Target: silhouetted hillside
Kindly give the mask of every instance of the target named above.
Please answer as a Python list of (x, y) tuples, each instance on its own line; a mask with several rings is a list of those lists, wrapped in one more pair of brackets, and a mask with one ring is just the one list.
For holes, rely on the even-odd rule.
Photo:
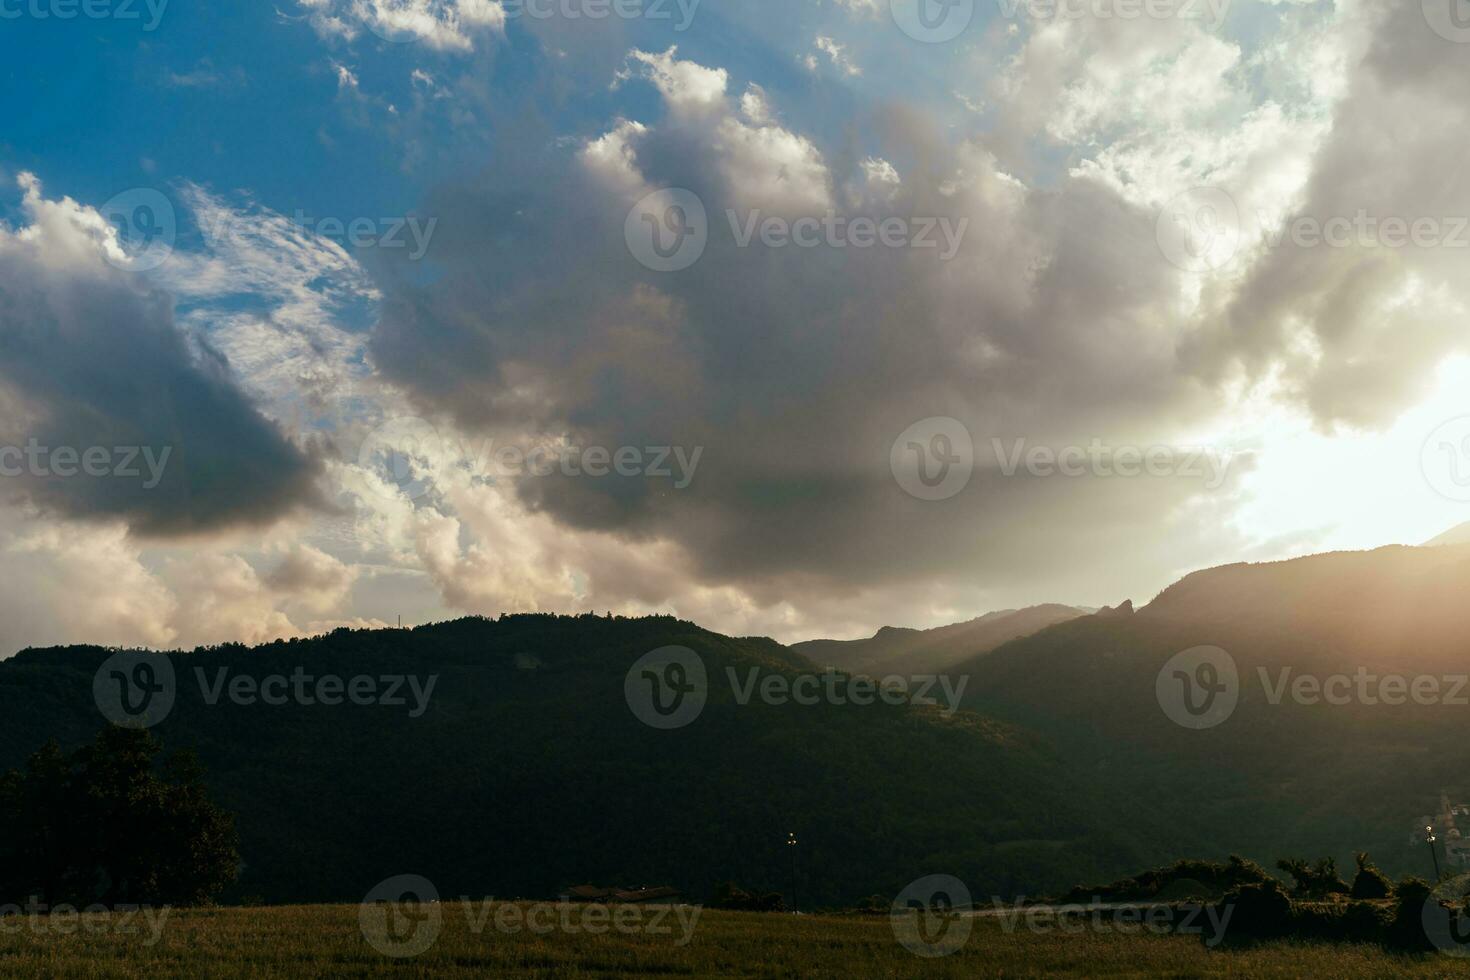
[[(1470, 730), (1470, 688), (1461, 678), (1470, 668), (1470, 548), (1390, 548), (1368, 552), (1328, 554), (1263, 565), (1233, 565), (1190, 574), (1135, 614), (1082, 617), (1009, 644), (957, 668), (971, 678), (965, 704), (1050, 737), (1069, 764), (1084, 794), (1100, 785), (1123, 791), (1198, 843), (1195, 854), (1240, 853), (1262, 861), (1282, 853), (1334, 854), (1345, 865), (1354, 849), (1368, 849), (1392, 872), (1430, 873), (1424, 845), (1411, 845), (1408, 835), (1419, 815), (1437, 812), (1438, 791), (1470, 789), (1463, 756)], [(1238, 670), (1239, 703), (1225, 722), (1200, 731), (1180, 727), (1164, 714), (1156, 687), (1163, 667), (1176, 654), (1206, 644), (1226, 650)], [(1434, 678), (1435, 703), (1415, 703), (1412, 685), (1420, 677)], [(1382, 688), (1382, 679), (1402, 675), (1405, 688)], [(1169, 675), (1163, 683), (1171, 693), (1179, 678)], [(1360, 668), (1368, 696), (1357, 693)]]
[[(979, 716), (903, 705), (738, 705), (724, 670), (794, 678), (811, 665), (769, 639), (731, 639), (670, 618), (622, 619), (509, 616), (496, 621), (470, 619), (404, 631), (349, 632), (249, 649), (231, 646), (168, 655), (177, 675), (177, 703), (153, 732), (170, 748), (191, 746), (200, 754), (214, 798), (237, 815), (244, 870), (235, 893), (275, 901), (355, 900), (389, 874), (426, 874), (445, 893), (546, 896), (573, 882), (673, 883), (696, 897), (728, 878), (762, 889), (789, 890), (791, 854), (783, 848), (787, 832), (798, 833), (798, 893), (803, 903), (849, 901), (877, 892), (892, 894), (922, 873), (955, 873), (984, 893), (1052, 890), (1146, 864), (1158, 853), (1125, 842), (1134, 833), (1074, 794), (1042, 741)], [(94, 674), (109, 650), (73, 648), (27, 651), (0, 665), (0, 765), (15, 766), (48, 737), (80, 745), (103, 724), (91, 694)], [(314, 676), (438, 675), (427, 709), (415, 719), (408, 706), (209, 704), (194, 678), (202, 670), (208, 689), (220, 675), (289, 675), (299, 666)], [(639, 722), (624, 698), (624, 677), (641, 655), (672, 643), (696, 650), (710, 672), (709, 704), (688, 727), (662, 732)]]
[(885, 627), (870, 638), (846, 641), (832, 640), (814, 640), (793, 644), (791, 648), (820, 665), (880, 677), (891, 674), (912, 675), (944, 671), (970, 657), (987, 652), (1008, 641), (1034, 633), (1046, 627), (1088, 614), (1086, 610), (1058, 604), (1046, 604), (1018, 610), (996, 611), (966, 622), (927, 630)]

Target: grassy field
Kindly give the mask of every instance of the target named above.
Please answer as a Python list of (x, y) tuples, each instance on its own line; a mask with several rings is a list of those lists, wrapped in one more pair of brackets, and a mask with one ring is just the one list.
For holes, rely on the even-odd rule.
[(420, 955), (398, 959), (378, 951), (365, 938), (358, 906), (235, 908), (171, 912), (157, 931), (140, 918), (128, 924), (97, 919), (84, 930), (76, 917), (62, 922), (42, 915), (0, 918), (0, 977), (304, 977), (325, 975), (415, 977), (841, 977), (845, 980), (885, 977), (1063, 976), (1266, 977), (1417, 977), (1470, 976), (1470, 963), (1448, 957), (1395, 957), (1369, 947), (1276, 944), (1242, 952), (1205, 950), (1197, 938), (1096, 932), (1035, 934), (1022, 927), (1008, 934), (996, 920), (977, 920), (965, 946), (943, 958), (920, 958), (899, 945), (887, 916), (799, 916), (703, 912), (690, 933), (669, 917), (670, 934), (610, 929), (603, 934), (500, 930), (495, 922), (519, 919), (529, 906), (471, 906), (469, 916), (460, 903), (443, 903), (437, 936)]

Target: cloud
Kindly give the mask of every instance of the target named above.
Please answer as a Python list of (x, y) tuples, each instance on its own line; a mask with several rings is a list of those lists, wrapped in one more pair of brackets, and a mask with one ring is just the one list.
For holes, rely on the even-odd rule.
[[(1110, 588), (1131, 592), (1190, 559), (1229, 548), (1234, 532), (1219, 527), (1233, 488), (1209, 496), (1187, 480), (1043, 480), (1002, 476), (990, 451), (990, 437), (1050, 445), (1176, 442), (1207, 424), (1227, 405), (1178, 365), (1176, 350), (1181, 274), (1159, 256), (1152, 211), (1082, 173), (1053, 188), (1028, 187), (974, 140), (950, 148), (917, 116), (896, 113), (892, 145), (864, 154), (822, 150), (814, 136), (775, 122), (774, 105), (758, 90), (732, 100), (727, 71), (635, 49), (623, 84), (644, 77), (661, 95), (662, 115), (618, 122), (577, 149), (545, 148), (438, 191), (432, 208), (449, 216), (435, 254), (442, 275), (430, 287), (389, 289), (373, 346), (378, 364), (427, 412), (446, 414), (467, 433), (564, 439), (575, 445), (704, 447), (698, 479), (682, 492), (656, 480), (552, 477), (512, 481), (521, 505), (552, 522), (536, 539), (554, 549), (554, 533), (622, 541), (648, 601), (712, 608), (701, 596), (726, 595), (745, 621), (784, 624), (846, 614), (884, 594), (962, 610), (1046, 585), (1055, 595), (1096, 594), (1096, 563), (1126, 551), (1131, 557)], [(932, 217), (973, 228), (950, 263), (927, 249), (772, 249), (737, 245), (725, 212), (748, 215)], [(906, 497), (889, 473), (889, 449), (905, 427), (933, 415), (951, 415), (968, 425), (985, 457), (967, 493), (940, 506)], [(712, 231), (700, 262), (676, 275), (651, 274), (634, 261), (624, 242), (625, 218), (640, 195), (664, 186), (689, 188), (706, 204)], [(460, 513), (456, 524), (435, 525), (436, 576), (444, 583), (484, 582), (505, 551), (454, 549), (473, 522)], [(598, 598), (630, 591), (585, 549), (573, 565)], [(911, 138), (932, 154), (923, 168), (892, 163), (913, 156)], [(1170, 527), (1168, 546), (1139, 544), (1162, 523)]]
[(819, 68), (820, 62), (818, 54), (825, 56), (829, 63), (845, 76), (852, 77), (860, 75), (862, 71), (852, 60), (845, 45), (828, 36), (818, 35), (813, 44), (813, 52), (808, 54), (803, 60), (804, 65), (811, 71), (815, 72)]
[(318, 34), (325, 39), (355, 40), (364, 29), (385, 40), (414, 42), (434, 51), (465, 54), (473, 51), (477, 35), (503, 33), (506, 19), (504, 7), (498, 0), (298, 0), (299, 5), (306, 10), (309, 21)]
[[(137, 534), (161, 536), (196, 534), (235, 526), (268, 524), (289, 513), (318, 503), (319, 462), (263, 417), (242, 390), (227, 361), (200, 335), (179, 329), (170, 296), (141, 273), (126, 271), (133, 259), (102, 214), (70, 199), (46, 200), (35, 176), (22, 174), (22, 210), (29, 224), (0, 232), (0, 336), (0, 400), (9, 408), (0, 419), (0, 445), (27, 449), (29, 458), (0, 490), (64, 518), (123, 519)], [(95, 455), (91, 469), (79, 473), (70, 455), (106, 451), (107, 466)]]

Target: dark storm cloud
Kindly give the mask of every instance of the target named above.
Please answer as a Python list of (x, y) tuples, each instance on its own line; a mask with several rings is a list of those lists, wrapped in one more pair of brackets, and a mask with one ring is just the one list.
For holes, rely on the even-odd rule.
[(169, 295), (146, 287), (143, 276), (109, 267), (66, 215), (71, 202), (55, 205), (41, 202), (35, 189), (27, 204), (47, 211), (31, 230), (35, 237), (0, 239), (0, 440), (6, 476), (0, 478), (0, 493), (68, 518), (123, 519), (139, 534), (176, 535), (268, 522), (301, 505), (313, 503), (319, 463), (286, 440), (236, 386), (223, 359), (205, 346), (193, 346), (175, 326)]
[[(929, 134), (925, 163), (896, 187), (868, 185), (856, 153), (824, 147), (826, 194), (841, 215), (969, 220), (959, 255), (943, 262), (937, 249), (738, 246), (726, 215), (815, 213), (793, 205), (790, 180), (758, 190), (760, 157), (746, 154), (742, 133), (761, 127), (721, 104), (680, 108), (627, 140), (647, 185), (685, 187), (701, 197), (711, 219), (708, 247), (695, 266), (667, 275), (641, 267), (624, 242), (624, 221), (644, 189), (611, 190), (564, 147), (508, 139), (515, 149), (477, 179), (441, 189), (426, 210), (445, 216), (429, 257), (440, 274), (429, 287), (390, 286), (373, 353), (378, 367), (429, 407), (480, 433), (568, 432), (577, 446), (703, 446), (699, 472), (686, 491), (658, 479), (546, 477), (521, 481), (521, 499), (567, 525), (680, 541), (707, 582), (737, 582), (758, 599), (774, 599), (794, 579), (842, 588), (926, 575), (1008, 585), (1046, 580), (1063, 589), (1111, 552), (1134, 552), (1118, 587), (1133, 587), (1220, 537), (1208, 524), (1181, 523), (1157, 549), (1139, 539), (1201, 490), (1189, 479), (1044, 479), (1000, 473), (989, 440), (1061, 447), (1091, 440), (1143, 444), (1173, 438), (1217, 407), (1210, 392), (1178, 369), (1169, 327), (1178, 273), (1158, 255), (1153, 216), (1096, 185), (1072, 180), (1050, 193), (1024, 190), (977, 148), (945, 149)], [(930, 502), (907, 497), (889, 472), (889, 448), (908, 425), (931, 416), (953, 416), (972, 432), (981, 458), (971, 486), (950, 501)]]

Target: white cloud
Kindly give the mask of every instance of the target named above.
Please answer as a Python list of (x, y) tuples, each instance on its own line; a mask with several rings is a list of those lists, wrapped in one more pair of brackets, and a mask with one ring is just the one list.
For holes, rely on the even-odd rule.
[(476, 36), (503, 33), (506, 20), (505, 9), (498, 0), (296, 0), (306, 11), (313, 28), (325, 39), (354, 40), (365, 30), (389, 41), (411, 41), (436, 51), (468, 53), (474, 50)]

